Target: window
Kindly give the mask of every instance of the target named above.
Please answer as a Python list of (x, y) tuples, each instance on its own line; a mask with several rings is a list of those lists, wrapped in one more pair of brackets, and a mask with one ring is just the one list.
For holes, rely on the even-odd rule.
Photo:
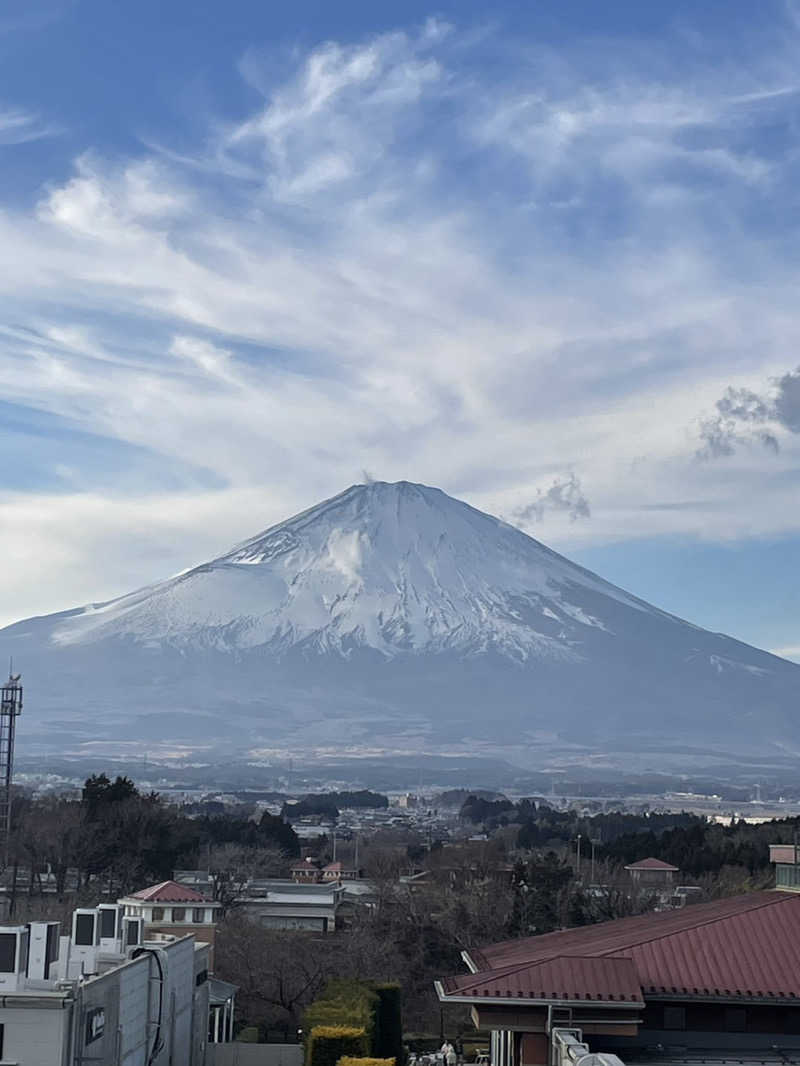
[(172, 918), (173, 922), (181, 922), (185, 921), (186, 915), (186, 908), (172, 908)]
[(686, 1012), (684, 1007), (664, 1007), (664, 1029), (669, 1030), (684, 1030), (686, 1026)]
[(164, 917), (164, 908), (160, 907), (153, 907), (151, 914), (151, 921), (163, 921)]
[(203, 923), (205, 918), (205, 912), (204, 908), (194, 908), (192, 912), (192, 921), (195, 923)]

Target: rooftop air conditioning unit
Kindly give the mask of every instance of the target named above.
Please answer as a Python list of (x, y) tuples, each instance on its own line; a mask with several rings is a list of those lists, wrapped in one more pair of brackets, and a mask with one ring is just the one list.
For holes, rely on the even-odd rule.
[(12, 993), (24, 989), (28, 962), (29, 932), (27, 926), (0, 926), (0, 993)]
[(65, 976), (69, 978), (74, 978), (84, 974), (97, 973), (97, 958), (100, 942), (100, 916), (97, 908), (78, 908), (73, 912), (72, 939), (69, 956), (68, 971)]
[(118, 953), (122, 952), (124, 906), (119, 904), (99, 904), (97, 908), (99, 916), (99, 945), (101, 951)]
[(137, 948), (143, 943), (143, 918), (139, 917), (132, 917), (124, 916), (122, 920), (122, 950), (126, 951)]
[(30, 979), (44, 981), (55, 979), (58, 967), (60, 931), (60, 923), (56, 921), (29, 922), (28, 927), (30, 935), (27, 975)]

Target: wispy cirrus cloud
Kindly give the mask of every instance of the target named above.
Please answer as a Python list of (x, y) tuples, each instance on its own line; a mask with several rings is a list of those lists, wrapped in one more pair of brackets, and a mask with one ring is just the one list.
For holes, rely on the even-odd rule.
[(20, 109), (5, 106), (0, 102), (0, 147), (17, 145), (54, 135), (57, 131), (55, 127), (50, 126), (43, 122), (37, 114)]
[[(473, 37), (433, 20), (415, 28), (319, 45), (275, 64), (253, 50), (241, 67), (258, 100), (234, 119), (209, 118), (182, 152), (144, 147), (136, 158), (87, 144), (66, 181), (44, 175), (37, 208), (0, 210), (0, 388), (30, 480), (30, 498), (13, 496), (20, 517), (45, 494), (55, 543), (79, 544), (88, 499), (110, 490), (124, 512), (139, 514), (138, 532), (108, 518), (116, 550), (72, 570), (98, 579), (86, 598), (124, 591), (134, 576), (117, 562), (142, 531), (171, 529), (187, 562), (201, 558), (209, 543), (208, 514), (225, 511), (218, 547), (344, 486), (362, 464), (386, 477), (434, 482), (490, 510), (539, 522), (559, 545), (666, 533), (715, 537), (771, 535), (797, 527), (786, 473), (800, 458), (800, 448), (776, 392), (757, 384), (779, 375), (800, 332), (794, 312), (797, 271), (788, 244), (764, 241), (764, 222), (796, 232), (797, 162), (769, 134), (795, 107), (788, 59), (754, 49), (749, 65), (714, 69), (689, 50), (640, 56), (611, 40), (588, 66), (583, 57), (488, 35)], [(732, 421), (733, 433), (772, 432), (782, 441), (778, 459), (747, 449), (733, 455), (736, 483), (716, 464), (694, 463), (695, 439), (684, 429), (701, 408)], [(23, 517), (0, 530), (1, 549), (27, 557)], [(159, 576), (149, 555), (135, 569), (144, 581)], [(52, 606), (67, 606), (79, 592), (65, 583)], [(25, 614), (21, 575), (9, 616)], [(86, 464), (87, 440), (109, 461)], [(733, 380), (739, 392), (715, 406)], [(106, 520), (90, 507), (100, 537)]]

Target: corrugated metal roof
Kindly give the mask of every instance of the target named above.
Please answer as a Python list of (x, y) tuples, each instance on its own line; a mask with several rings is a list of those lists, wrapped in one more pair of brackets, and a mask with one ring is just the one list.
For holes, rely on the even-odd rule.
[(584, 957), (573, 956), (556, 958), (534, 965), (523, 964), (503, 971), (492, 971), (449, 979), (443, 985), (448, 994), (510, 999), (515, 998), (563, 1001), (570, 1000), (637, 1003), (643, 1003), (642, 993), (635, 966), (631, 959), (620, 957)]
[(525, 939), (500, 943), (469, 954), (481, 972), (469, 976), (479, 986), (482, 977), (487, 988), (489, 980), (555, 959), (576, 960), (573, 985), (579, 988), (586, 957), (623, 957), (632, 960), (644, 995), (691, 996), (707, 998), (744, 998), (800, 1000), (800, 894), (771, 891), (743, 896), (673, 911), (634, 917)]

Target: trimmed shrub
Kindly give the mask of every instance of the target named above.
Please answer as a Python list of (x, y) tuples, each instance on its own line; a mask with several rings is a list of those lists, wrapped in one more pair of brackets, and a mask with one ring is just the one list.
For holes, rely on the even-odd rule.
[[(364, 1029), (366, 1042), (363, 1054), (368, 1055), (375, 1052), (374, 1045), (377, 1027), (376, 1022), (379, 1000), (379, 995), (367, 985), (356, 980), (334, 979), (329, 982), (321, 996), (306, 1009), (304, 1016), (304, 1028), (307, 1035), (316, 1027), (346, 1026)], [(311, 1066), (310, 1049), (307, 1041), (306, 1066)]]
[(373, 1054), (384, 1059), (393, 1058), (396, 1063), (404, 1063), (401, 990), (399, 983), (385, 983), (372, 986), (378, 998), (373, 1043)]
[(320, 1025), (314, 1027), (310, 1033), (307, 1046), (307, 1066), (336, 1066), (340, 1059), (349, 1057), (362, 1058), (366, 1057), (370, 1050), (368, 1037), (364, 1028), (344, 1025)]

